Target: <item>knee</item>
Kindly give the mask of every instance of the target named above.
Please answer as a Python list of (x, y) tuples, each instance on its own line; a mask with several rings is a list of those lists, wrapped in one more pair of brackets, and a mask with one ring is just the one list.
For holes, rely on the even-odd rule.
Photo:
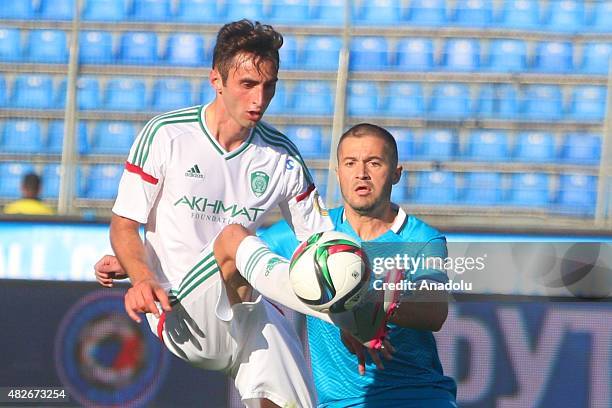
[(247, 236), (252, 235), (250, 231), (241, 225), (237, 224), (232, 224), (225, 227), (218, 236), (215, 241), (213, 249), (217, 260), (231, 259), (235, 259), (235, 255), (239, 246), (241, 241)]

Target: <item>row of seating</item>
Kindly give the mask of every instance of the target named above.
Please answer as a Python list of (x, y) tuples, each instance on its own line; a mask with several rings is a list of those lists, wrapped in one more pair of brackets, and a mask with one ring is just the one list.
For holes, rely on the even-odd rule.
[[(500, 8), (494, 7), (495, 2), (487, 0), (411, 0), (408, 7), (404, 7), (404, 0), (362, 0), (349, 3), (352, 23), (356, 25), (396, 25), (402, 23), (423, 26), (455, 26), (484, 27), (495, 26), (526, 29), (570, 32), (579, 31), (611, 32), (612, 5), (607, 1), (595, 2), (591, 8), (580, 0), (541, 1), (537, 0), (504, 0)], [(219, 23), (246, 18), (278, 24), (331, 25), (342, 25), (345, 17), (345, 0), (312, 0), (178, 0), (173, 8), (173, 0), (85, 0), (81, 18), (86, 21), (144, 21), (202, 23)], [(0, 4), (0, 18), (17, 19), (34, 19), (71, 20), (74, 14), (74, 0), (41, 0), (38, 9), (34, 0), (3, 0)]]

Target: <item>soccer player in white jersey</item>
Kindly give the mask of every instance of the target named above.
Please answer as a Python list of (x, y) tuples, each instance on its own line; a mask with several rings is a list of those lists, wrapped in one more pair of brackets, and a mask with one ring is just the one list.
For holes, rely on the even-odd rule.
[[(140, 322), (139, 312), (145, 313), (152, 330), (174, 354), (201, 368), (223, 371), (233, 378), (245, 404), (259, 406), (291, 405), (307, 407), (313, 405), (313, 388), (298, 338), (288, 322), (271, 304), (253, 295), (251, 287), (240, 277), (224, 284), (212, 253), (200, 255), (226, 225), (238, 223), (252, 230), (259, 226), (268, 211), (278, 206), (300, 240), (316, 232), (331, 229), (332, 224), (315, 189), (313, 181), (296, 148), (284, 135), (260, 120), (274, 94), (279, 64), (278, 50), (282, 44), (282, 36), (269, 26), (242, 20), (223, 26), (217, 36), (210, 81), (216, 92), (216, 99), (207, 105), (178, 110), (155, 117), (142, 130), (131, 149), (119, 187), (111, 221), (110, 236), (113, 249), (132, 284), (125, 297), (125, 309), (132, 319)], [(145, 244), (140, 240), (138, 229), (145, 224)], [(95, 268), (104, 268), (104, 261)]]

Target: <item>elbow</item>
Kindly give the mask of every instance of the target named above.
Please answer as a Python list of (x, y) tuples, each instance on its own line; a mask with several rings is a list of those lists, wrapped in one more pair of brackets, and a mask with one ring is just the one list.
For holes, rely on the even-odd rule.
[(441, 303), (438, 312), (435, 317), (431, 322), (431, 326), (430, 330), (434, 332), (437, 332), (441, 330), (447, 318), (448, 314), (448, 306), (447, 302), (442, 304)]

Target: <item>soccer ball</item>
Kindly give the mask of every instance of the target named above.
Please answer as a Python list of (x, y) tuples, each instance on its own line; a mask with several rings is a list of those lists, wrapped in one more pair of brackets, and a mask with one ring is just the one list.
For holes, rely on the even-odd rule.
[(370, 269), (366, 258), (359, 243), (346, 234), (334, 231), (328, 231), (314, 234), (300, 245), (293, 254), (289, 268), (289, 277), (293, 291), (300, 300), (314, 310), (329, 313), (338, 313), (349, 310), (358, 302), (367, 289), (370, 276)]

